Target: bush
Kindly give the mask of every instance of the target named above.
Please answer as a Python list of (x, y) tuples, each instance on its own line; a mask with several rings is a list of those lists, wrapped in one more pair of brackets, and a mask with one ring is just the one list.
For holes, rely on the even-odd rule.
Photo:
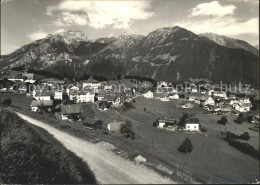
[(188, 153), (192, 152), (193, 148), (194, 148), (192, 144), (190, 139), (188, 138), (186, 138), (183, 143), (179, 146), (178, 150), (183, 153)]
[(227, 132), (226, 135), (226, 139), (228, 142), (234, 140), (232, 139), (236, 139), (249, 140), (250, 138), (250, 136), (248, 132), (245, 132), (242, 134), (240, 136), (235, 134), (231, 132)]
[(248, 132), (244, 132), (242, 135), (241, 134), (239, 138), (245, 140), (249, 140), (250, 138), (250, 136)]
[(9, 106), (13, 103), (12, 102), (11, 98), (9, 98), (5, 99), (2, 103), (4, 105)]
[(179, 122), (179, 126), (184, 126), (189, 116), (188, 114), (184, 113), (182, 117)]
[(226, 125), (228, 121), (226, 117), (224, 116), (222, 117), (221, 118), (218, 122), (219, 124)]
[(201, 127), (200, 130), (202, 132), (207, 132), (207, 129), (203, 127)]
[(124, 107), (126, 107), (128, 109), (134, 109), (135, 108), (133, 104), (130, 102), (124, 102)]
[(245, 119), (244, 120), (244, 116), (241, 112), (241, 114), (239, 114), (238, 118), (234, 121), (240, 124), (242, 124), (243, 123)]

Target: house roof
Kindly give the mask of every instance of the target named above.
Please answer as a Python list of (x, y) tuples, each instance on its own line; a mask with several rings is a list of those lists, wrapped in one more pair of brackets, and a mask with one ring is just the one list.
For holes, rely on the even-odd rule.
[(98, 83), (100, 82), (92, 78), (89, 79), (82, 82), (85, 83)]
[(43, 101), (37, 100), (32, 100), (31, 105), (32, 107), (43, 106), (52, 106), (53, 104), (53, 100), (41, 100)]
[(82, 105), (83, 104), (73, 104), (69, 105), (61, 105), (61, 110), (62, 114), (78, 114), (83, 112)]
[(88, 124), (94, 125), (98, 122), (100, 121), (100, 120), (88, 118), (85, 118), (83, 121), (83, 123)]
[(39, 97), (37, 96), (51, 96), (52, 94), (52, 92), (48, 91), (42, 91), (44, 92), (38, 91), (37, 91), (35, 95), (35, 96)]
[(112, 122), (108, 124), (110, 127), (110, 131), (118, 131), (119, 130), (121, 125), (125, 123), (122, 121), (119, 122)]
[(176, 122), (176, 119), (172, 118), (168, 118), (164, 117), (166, 118), (160, 118), (159, 121), (164, 122)]
[(189, 124), (199, 124), (199, 119), (197, 118), (189, 118), (186, 123)]

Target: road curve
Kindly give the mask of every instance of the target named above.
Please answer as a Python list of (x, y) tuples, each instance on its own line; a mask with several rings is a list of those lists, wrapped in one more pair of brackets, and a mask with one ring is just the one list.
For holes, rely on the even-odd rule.
[(46, 130), (65, 146), (69, 150), (85, 161), (94, 173), (99, 184), (105, 184), (166, 184), (170, 184), (175, 183), (167, 178), (162, 177), (157, 173), (152, 170), (145, 167), (146, 166), (136, 164), (128, 160), (126, 160), (116, 155), (111, 151), (104, 149), (101, 145), (97, 145), (75, 137), (67, 133), (61, 131), (42, 122), (20, 113), (17, 113), (21, 118), (32, 124), (40, 127)]

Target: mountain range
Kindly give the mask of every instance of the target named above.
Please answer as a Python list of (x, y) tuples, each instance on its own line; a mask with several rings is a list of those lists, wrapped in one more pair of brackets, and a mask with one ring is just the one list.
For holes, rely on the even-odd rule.
[(217, 83), (221, 82), (230, 84), (248, 83), (258, 87), (259, 63), (259, 50), (244, 41), (231, 38), (211, 33), (207, 33), (198, 35), (186, 29), (177, 26), (171, 27), (160, 28), (145, 36), (141, 35), (131, 35), (121, 34), (119, 37), (101, 38), (94, 40), (90, 40), (79, 31), (69, 31), (57, 34), (50, 34), (45, 38), (33, 42), (20, 48), (9, 55), (1, 56), (1, 68), (10, 68), (14, 67), (25, 66), (30, 69), (45, 70), (53, 73), (62, 74), (70, 76), (81, 76), (86, 73), (90, 75), (99, 75), (110, 79), (115, 77), (128, 75), (133, 76), (139, 76), (152, 78), (156, 80), (175, 81), (178, 79), (182, 80), (195, 79), (207, 79)]

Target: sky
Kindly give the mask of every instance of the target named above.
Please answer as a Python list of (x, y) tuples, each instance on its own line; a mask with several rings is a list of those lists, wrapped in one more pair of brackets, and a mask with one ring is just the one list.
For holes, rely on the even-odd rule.
[(4, 55), (12, 52), (24, 45), (45, 37), (49, 34), (55, 34), (70, 30), (77, 30), (81, 31), (90, 39), (94, 39), (104, 37), (119, 36), (121, 33), (146, 35), (158, 28), (178, 26), (185, 28), (197, 34), (202, 33), (209, 32), (234, 38), (244, 40), (254, 46), (259, 44), (259, 0), (144, 0), (120, 1), (62, 0), (1, 0), (1, 54)]

